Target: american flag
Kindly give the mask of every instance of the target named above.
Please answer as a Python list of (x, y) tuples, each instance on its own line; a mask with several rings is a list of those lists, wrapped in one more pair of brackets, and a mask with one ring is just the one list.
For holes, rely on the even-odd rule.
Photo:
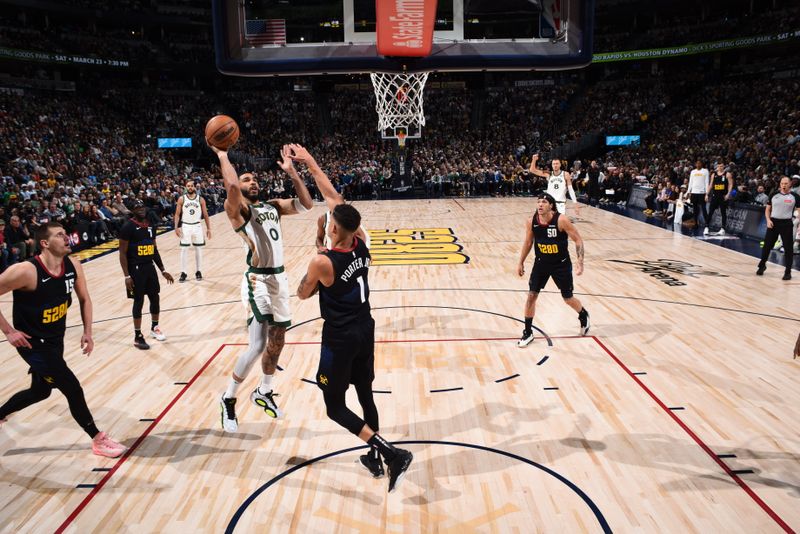
[(250, 43), (254, 45), (275, 44), (286, 44), (286, 23), (285, 19), (255, 19), (251, 20), (246, 20), (246, 29), (245, 36)]

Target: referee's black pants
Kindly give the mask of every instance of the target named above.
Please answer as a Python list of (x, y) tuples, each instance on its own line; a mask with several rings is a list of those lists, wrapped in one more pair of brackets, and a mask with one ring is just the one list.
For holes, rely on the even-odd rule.
[(785, 271), (790, 273), (793, 263), (793, 238), (792, 233), (793, 227), (791, 219), (778, 219), (772, 218), (773, 228), (768, 227), (764, 239), (764, 245), (762, 251), (761, 260), (759, 263), (759, 268), (765, 268), (767, 260), (779, 236), (782, 241), (784, 249)]

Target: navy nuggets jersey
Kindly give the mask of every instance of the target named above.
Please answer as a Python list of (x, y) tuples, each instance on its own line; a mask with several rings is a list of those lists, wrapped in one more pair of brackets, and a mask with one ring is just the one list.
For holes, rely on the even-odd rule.
[(558, 221), (561, 214), (554, 212), (551, 221), (547, 224), (540, 224), (538, 213), (534, 214), (533, 223), (535, 258), (536, 262), (542, 262), (550, 264), (557, 264), (570, 261), (568, 250), (568, 237), (567, 233), (558, 229)]
[(722, 196), (726, 195), (728, 191), (728, 180), (726, 174), (720, 175), (715, 173), (712, 179), (712, 195)]
[(334, 283), (329, 287), (319, 284), (319, 298), (321, 315), (327, 326), (341, 327), (362, 319), (370, 317), (368, 270), (371, 258), (369, 251), (364, 242), (354, 236), (354, 247), (349, 250), (334, 249), (328, 250), (325, 254), (332, 262), (334, 270)]
[(127, 254), (128, 265), (149, 264), (155, 259), (155, 230), (145, 222), (140, 223), (132, 219), (124, 224), (119, 234), (119, 238), (129, 242)]
[(29, 260), (36, 268), (37, 285), (34, 291), (14, 290), (13, 295), (13, 324), (14, 328), (29, 335), (33, 338), (62, 342), (65, 332), (67, 311), (72, 302), (72, 292), (77, 279), (77, 274), (74, 266), (69, 259), (64, 258), (60, 274), (50, 273), (43, 265), (38, 255)]

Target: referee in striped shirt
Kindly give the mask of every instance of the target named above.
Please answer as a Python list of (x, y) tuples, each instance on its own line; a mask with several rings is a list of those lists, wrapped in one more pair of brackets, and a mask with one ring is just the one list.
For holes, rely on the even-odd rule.
[(765, 209), (767, 226), (761, 258), (756, 274), (761, 276), (765, 272), (767, 260), (779, 236), (781, 237), (784, 248), (785, 272), (782, 280), (791, 280), (791, 271), (793, 263), (793, 254), (792, 217), (795, 210), (800, 208), (800, 196), (790, 190), (790, 180), (787, 176), (783, 176), (780, 181), (779, 191), (773, 194)]

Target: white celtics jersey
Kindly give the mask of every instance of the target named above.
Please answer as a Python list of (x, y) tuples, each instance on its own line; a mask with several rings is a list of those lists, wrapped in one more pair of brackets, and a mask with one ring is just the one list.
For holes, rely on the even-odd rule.
[(554, 197), (557, 202), (566, 202), (567, 185), (563, 169), (559, 174), (551, 173), (548, 179), (548, 186), (546, 192)]
[(237, 233), (241, 236), (248, 248), (247, 263), (250, 268), (274, 268), (283, 267), (284, 258), (279, 213), (276, 207), (266, 202), (258, 202), (249, 206), (250, 216), (244, 225), (237, 229)]
[(187, 195), (183, 195), (183, 204), (181, 216), (182, 224), (198, 224), (201, 220), (202, 216), (202, 212), (200, 200), (200, 195), (195, 194), (194, 200)]
[[(332, 216), (330, 210), (325, 212), (324, 231), (325, 233), (324, 244), (326, 248), (331, 249), (333, 244), (329, 235), (330, 226), (332, 222)], [(369, 234), (365, 227), (362, 224), (360, 227), (364, 234), (365, 238), (365, 244), (369, 249), (371, 245), (371, 239)]]

